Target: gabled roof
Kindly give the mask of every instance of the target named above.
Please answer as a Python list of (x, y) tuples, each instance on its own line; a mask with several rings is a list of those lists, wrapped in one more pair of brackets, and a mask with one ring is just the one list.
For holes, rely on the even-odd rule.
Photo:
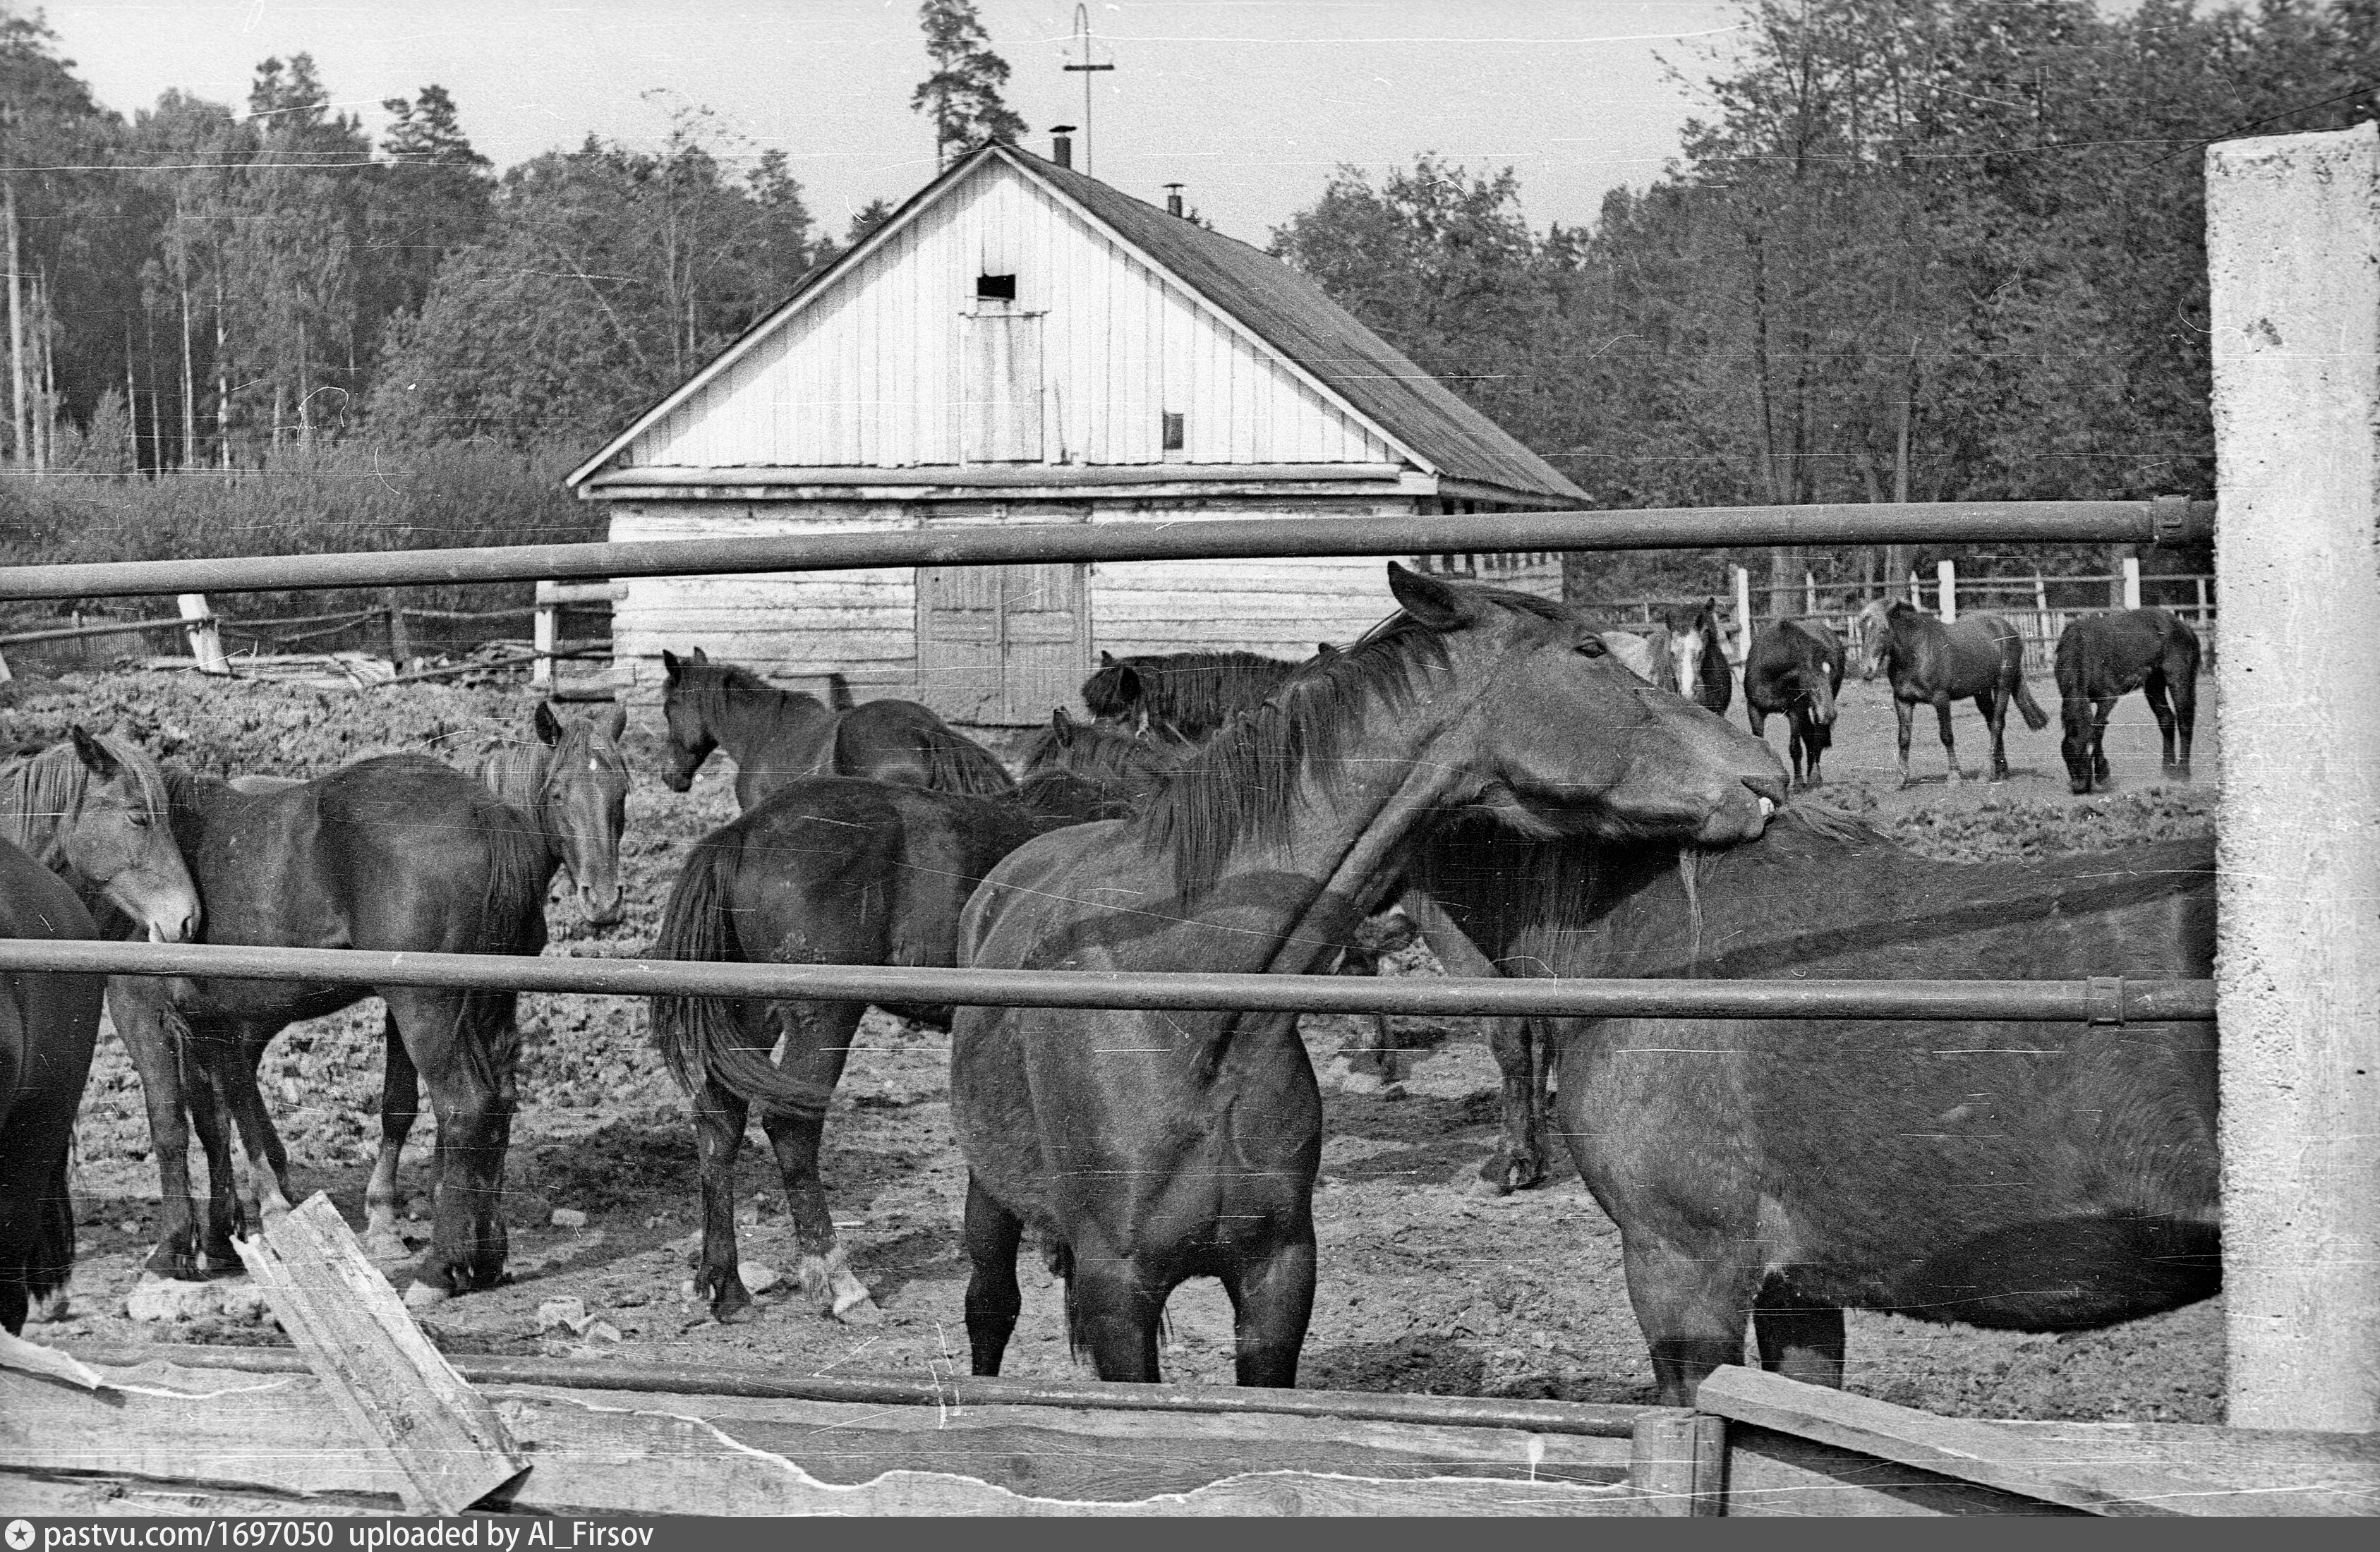
[(995, 157), (1085, 214), (1128, 249), (1233, 321), (1328, 395), (1332, 395), (1423, 467), (1447, 479), (1584, 503), (1584, 491), (1356, 320), (1306, 277), (1256, 248), (1169, 213), (1087, 176), (1004, 143), (993, 142), (963, 158), (909, 199), (860, 244), (806, 276), (792, 296), (684, 383), (651, 406), (565, 481), (574, 488), (597, 471), (636, 438), (749, 351), (811, 297), (851, 269), (924, 208)]

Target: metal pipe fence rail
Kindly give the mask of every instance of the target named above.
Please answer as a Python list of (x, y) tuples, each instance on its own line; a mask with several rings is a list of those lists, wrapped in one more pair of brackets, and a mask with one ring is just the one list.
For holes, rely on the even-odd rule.
[(1517, 513), (1292, 519), (1270, 518), (1111, 524), (1044, 524), (776, 536), (0, 567), (0, 600), (227, 592), (538, 579), (561, 580), (930, 566), (1307, 556), (1404, 555), (1495, 550), (1615, 551), (1834, 543), (2023, 542), (2173, 543), (2201, 541), (2212, 533), (2213, 503), (2165, 496), (2151, 501), (1898, 503)]
[(855, 965), (763, 964), (193, 944), (0, 940), (0, 970), (122, 974), (649, 997), (657, 995), (854, 1000), (1092, 1009), (1657, 1018), (1998, 1021), (2105, 1025), (2212, 1021), (2215, 1011), (2212, 981), (2096, 978), (2077, 981), (1632, 980), (1458, 978), (1371, 980), (1334, 976), (992, 970)]

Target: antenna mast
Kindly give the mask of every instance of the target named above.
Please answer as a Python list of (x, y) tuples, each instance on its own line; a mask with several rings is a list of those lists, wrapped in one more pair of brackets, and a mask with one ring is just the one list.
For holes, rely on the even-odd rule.
[(1088, 74), (1093, 72), (1112, 71), (1116, 68), (1113, 63), (1093, 63), (1087, 5), (1077, 4), (1075, 17), (1075, 42), (1079, 44), (1081, 63), (1068, 64), (1062, 67), (1066, 73), (1085, 73), (1085, 103), (1083, 121), (1083, 169), (1087, 176), (1093, 171), (1091, 127), (1092, 86)]

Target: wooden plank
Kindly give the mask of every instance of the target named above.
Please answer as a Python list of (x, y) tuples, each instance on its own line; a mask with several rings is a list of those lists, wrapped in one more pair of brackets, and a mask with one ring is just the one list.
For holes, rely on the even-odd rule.
[(2259, 1496), (2148, 1461), (2104, 1458), (2064, 1442), (2040, 1438), (1988, 1422), (1950, 1418), (1732, 1364), (1717, 1370), (1696, 1391), (1697, 1410), (2044, 1501), (2103, 1515), (2260, 1514), (2267, 1511)]
[(1702, 1413), (1657, 1412), (1639, 1419), (1632, 1441), (1630, 1482), (1647, 1499), (1650, 1513), (1684, 1516), (1715, 1516), (1726, 1512), (1727, 1424), (1723, 1418)]
[(344, 1499), (321, 1496), (303, 1497), (214, 1486), (163, 1485), (116, 1476), (68, 1476), (28, 1473), (0, 1469), (0, 1503), (11, 1516), (64, 1518), (320, 1517), (383, 1517), (397, 1510), (397, 1499), (392, 1497)]
[(295, 1210), (267, 1221), (261, 1238), (237, 1242), (236, 1247), (301, 1353), (331, 1388), (352, 1431), (385, 1453), (399, 1473), (404, 1502), (413, 1512), (455, 1513), (520, 1475), (528, 1465), (490, 1405), (457, 1374), (412, 1320), (404, 1304), (366, 1255), (325, 1193), (318, 1193)]
[(1971, 1515), (2088, 1517), (2084, 1511), (2009, 1493), (1848, 1449), (1748, 1425), (1729, 1422), (1726, 1510), (1729, 1517), (1891, 1517)]

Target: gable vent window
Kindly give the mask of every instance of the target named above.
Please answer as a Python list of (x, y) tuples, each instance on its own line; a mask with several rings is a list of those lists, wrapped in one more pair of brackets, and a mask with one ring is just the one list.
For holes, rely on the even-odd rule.
[(1161, 414), (1161, 450), (1170, 454), (1183, 453), (1185, 447), (1184, 417), (1182, 413), (1165, 412)]
[(1017, 298), (1016, 276), (1013, 273), (991, 274), (979, 274), (976, 288), (977, 298), (1013, 302)]

